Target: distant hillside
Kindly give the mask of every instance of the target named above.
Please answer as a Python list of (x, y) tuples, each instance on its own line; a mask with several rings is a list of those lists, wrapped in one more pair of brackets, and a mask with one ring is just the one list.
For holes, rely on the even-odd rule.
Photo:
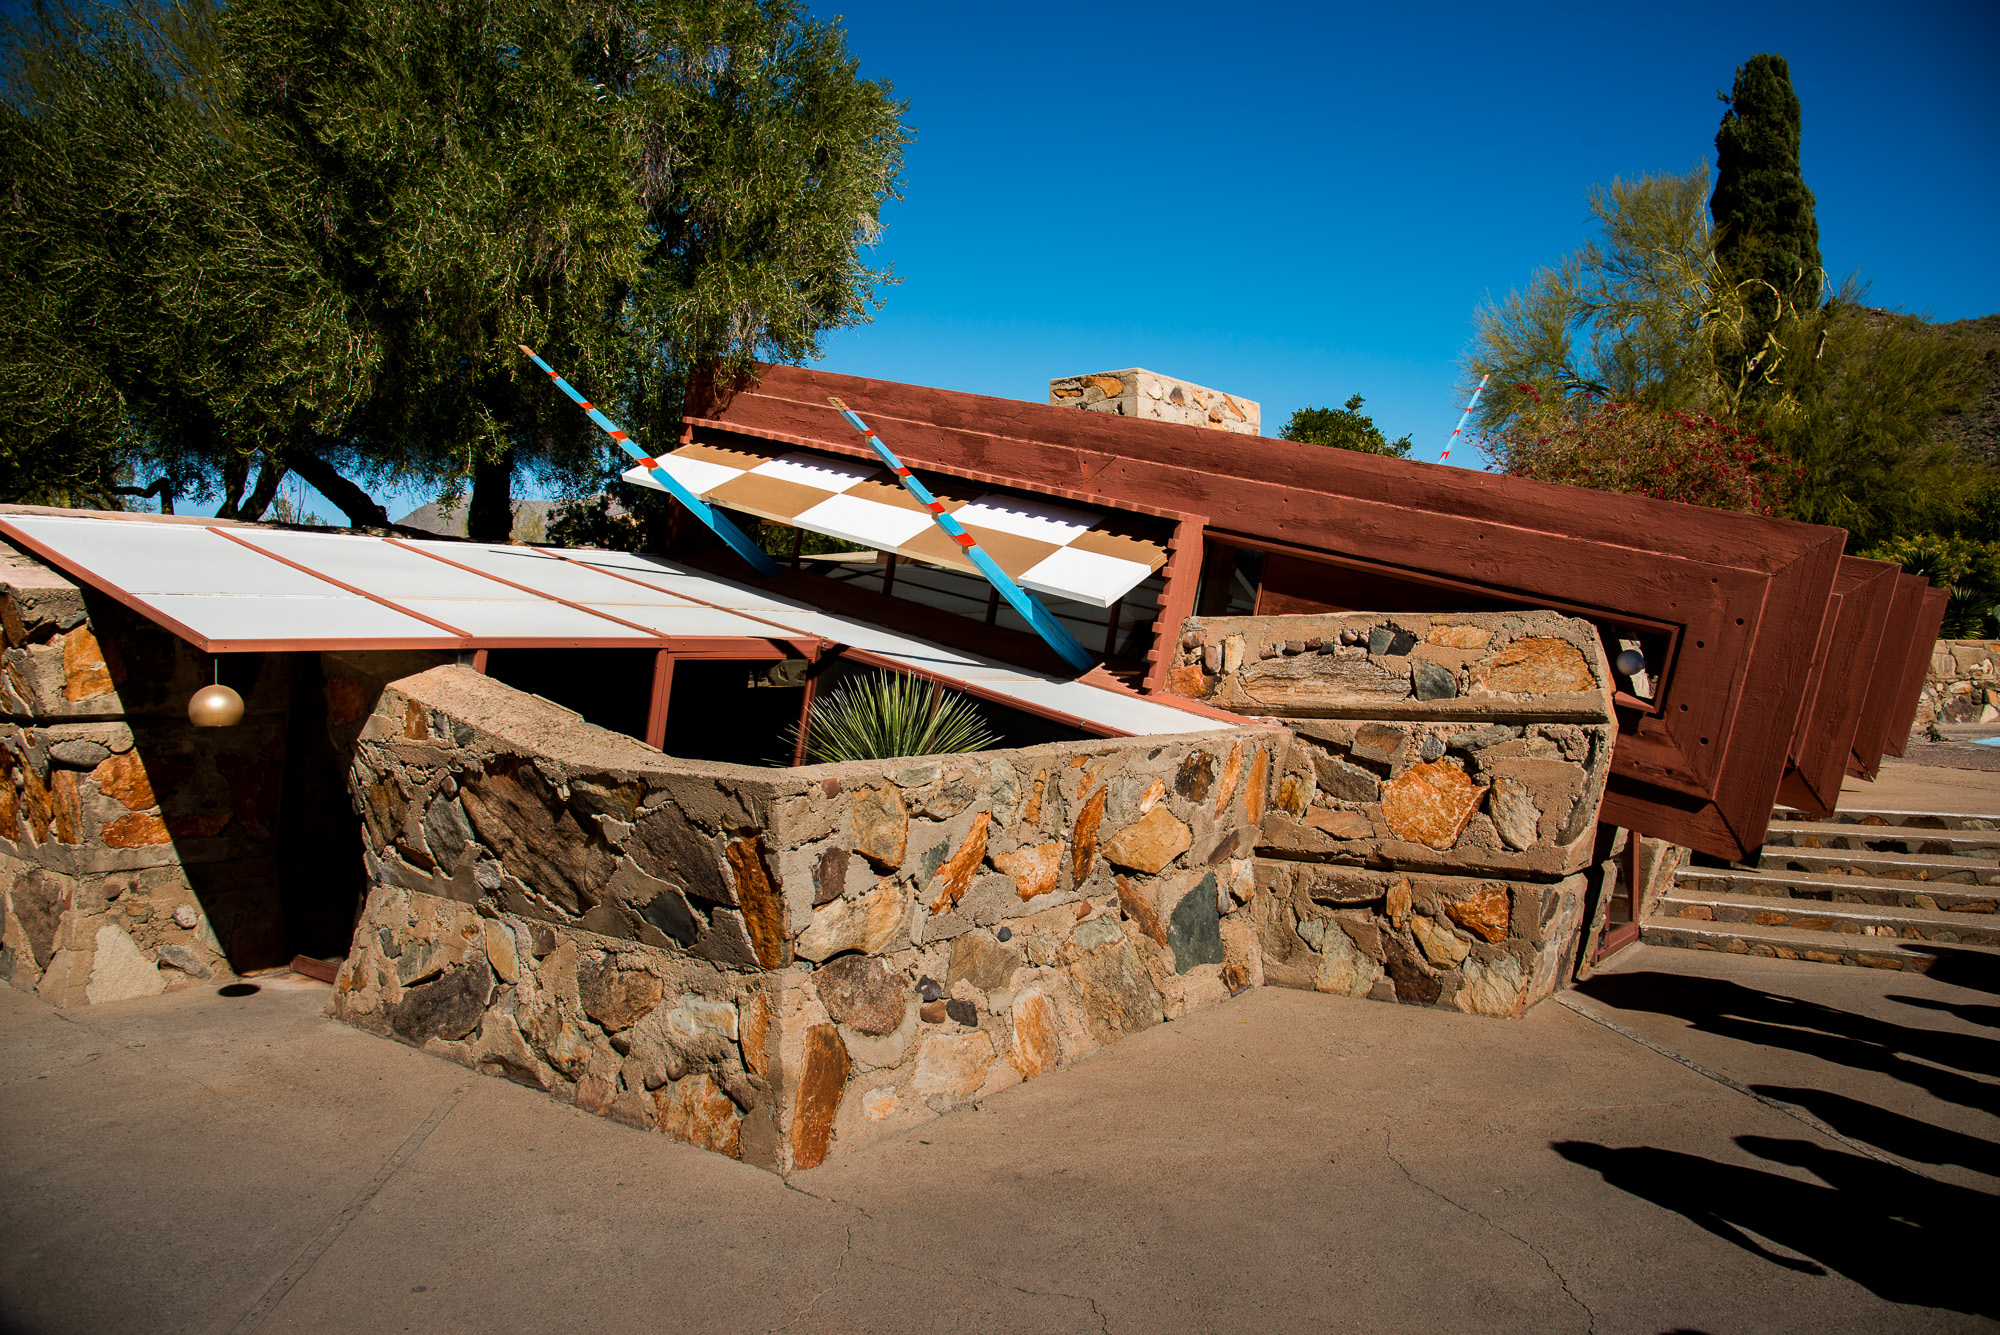
[(1967, 343), (1981, 364), (1983, 387), (1977, 403), (1967, 411), (1947, 417), (1937, 432), (1941, 438), (1951, 440), (1996, 466), (2000, 466), (2000, 313), (1979, 318), (1933, 325), (1941, 335)]
[[(461, 538), (467, 536), (466, 519), (469, 501), (463, 499), (448, 509), (434, 503), (417, 508), (395, 522), (404, 526), (444, 536)], [(532, 543), (545, 542), (551, 510), (563, 503), (545, 500), (523, 500), (515, 502), (511, 540)]]

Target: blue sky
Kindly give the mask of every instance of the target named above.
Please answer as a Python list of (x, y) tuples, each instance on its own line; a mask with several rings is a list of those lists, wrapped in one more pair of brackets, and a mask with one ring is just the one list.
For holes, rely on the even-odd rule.
[(1858, 269), (1876, 303), (1953, 320), (2000, 311), (2000, 105), (2000, 8), (1991, 4), (1574, 6), (1056, 5), (963, 6), (856, 2), (814, 9), (841, 18), (864, 75), (892, 81), (918, 133), (879, 254), (903, 277), (874, 323), (827, 339), (825, 369), (1040, 401), (1051, 377), (1138, 365), (1260, 400), (1267, 435), (1303, 405), (1335, 406), (1358, 391), (1389, 436), (1414, 433), (1417, 458), (1436, 459), (1461, 410), (1454, 388), (1474, 309), (1587, 239), (1586, 192), (1594, 182), (1713, 163), (1713, 138), (1736, 65), (1759, 51), (1786, 56), (1803, 106), (1803, 169), (1817, 200), (1825, 264), (1837, 278)]
[[(1417, 458), (1436, 459), (1462, 407), (1454, 389), (1474, 310), (1587, 239), (1586, 192), (1594, 182), (1713, 163), (1713, 136), (1736, 65), (1759, 51), (1785, 55), (1803, 104), (1803, 160), (1830, 272), (1868, 280), (1874, 303), (1951, 320), (2000, 311), (2000, 85), (1990, 66), (2000, 47), (2000, 8), (1988, 3), (1625, 6), (1392, 6), (824, 3), (813, 12), (842, 21), (864, 75), (892, 81), (918, 134), (877, 255), (901, 276), (874, 323), (828, 337), (820, 364), (828, 369), (1041, 402), (1050, 377), (1138, 365), (1259, 400), (1267, 435), (1302, 405), (1334, 406), (1358, 391), (1388, 435), (1414, 434)], [(1480, 465), (1463, 447), (1450, 462)]]

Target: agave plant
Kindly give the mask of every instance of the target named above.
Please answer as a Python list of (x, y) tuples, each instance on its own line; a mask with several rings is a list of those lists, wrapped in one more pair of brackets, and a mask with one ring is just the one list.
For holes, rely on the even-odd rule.
[(969, 752), (990, 748), (997, 740), (971, 698), (918, 677), (880, 671), (845, 683), (812, 705), (806, 758), (811, 763)]

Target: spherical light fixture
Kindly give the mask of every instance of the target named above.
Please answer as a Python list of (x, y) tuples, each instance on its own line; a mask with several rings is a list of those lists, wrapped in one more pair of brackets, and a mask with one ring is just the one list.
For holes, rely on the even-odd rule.
[(1642, 653), (1633, 649), (1625, 649), (1618, 653), (1613, 662), (1614, 669), (1620, 676), (1631, 677), (1645, 670), (1647, 661)]
[(198, 690), (190, 699), (188, 705), (188, 718), (195, 727), (227, 727), (237, 724), (244, 715), (245, 705), (241, 696), (230, 687), (217, 683)]

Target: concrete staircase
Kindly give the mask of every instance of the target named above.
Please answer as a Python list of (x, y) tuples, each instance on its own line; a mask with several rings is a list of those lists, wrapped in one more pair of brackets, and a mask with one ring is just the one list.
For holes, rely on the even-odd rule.
[(1717, 867), (1684, 865), (1641, 924), (1641, 939), (1649, 944), (1923, 972), (1940, 958), (1940, 948), (2000, 953), (2000, 819), (1946, 813), (1869, 810), (1841, 811), (1825, 822), (1780, 806), (1756, 863)]

